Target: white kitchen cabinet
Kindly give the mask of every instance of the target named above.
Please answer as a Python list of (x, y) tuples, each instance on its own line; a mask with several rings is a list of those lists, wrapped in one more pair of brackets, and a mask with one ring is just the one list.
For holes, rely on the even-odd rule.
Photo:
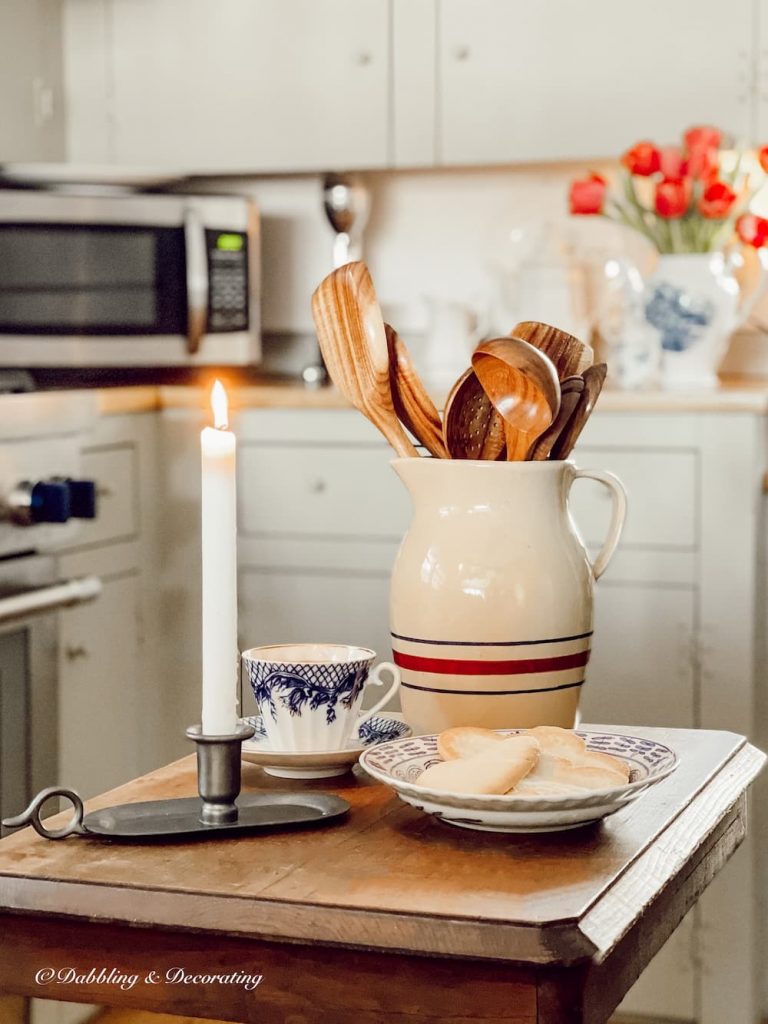
[[(111, 140), (103, 156), (112, 163), (203, 172), (270, 171), (384, 166), (388, 161), (390, 93), (389, 0), (232, 0), (216, 5), (207, 0), (69, 0), (72, 17), (81, 29), (67, 40), (80, 65), (67, 72), (74, 115), (92, 119), (91, 132), (108, 131)], [(89, 95), (94, 63), (100, 70), (101, 59), (78, 44), (98, 21), (104, 22), (100, 45), (105, 48), (109, 99), (104, 109), (94, 105)], [(88, 139), (79, 123), (73, 139)]]
[(751, 137), (753, 0), (733, 0), (725, 18), (718, 0), (649, 0), (633, 9), (612, 0), (536, 0), (438, 0), (438, 124), (440, 164), (478, 164), (615, 157), (638, 139), (651, 138), (671, 144), (686, 126), (698, 123), (717, 124), (742, 139)]
[(64, 158), (65, 142), (62, 95), (61, 18), (61, 0), (4, 0), (0, 5), (0, 162), (60, 160)]
[[(763, 469), (767, 460), (764, 411), (756, 404), (754, 411), (600, 411), (591, 419), (574, 455), (579, 466), (613, 470), (626, 482), (630, 513), (620, 549), (596, 589), (595, 633), (582, 706), (584, 721), (724, 729), (745, 733), (764, 747), (766, 713), (756, 714), (762, 688), (766, 634), (763, 605), (765, 585)], [(383, 658), (389, 657), (386, 616), (389, 572), (408, 516), (404, 488), (386, 463), (390, 453), (368, 423), (353, 410), (281, 410), (241, 412), (236, 428), (241, 444), (240, 485), (241, 644), (329, 639), (372, 645)], [(768, 826), (758, 808), (766, 801), (758, 780), (754, 834), (653, 961), (622, 1006), (622, 1012), (710, 1024), (755, 1024), (763, 993), (753, 992), (754, 980), (760, 978), (759, 931), (755, 896), (768, 878)], [(611, 507), (598, 485), (586, 480), (574, 484), (571, 513), (594, 556), (606, 532)], [(622, 403), (607, 396), (603, 408)]]
[(127, 781), (170, 759), (176, 751), (167, 742), (163, 726), (168, 692), (158, 681), (157, 648), (162, 639), (151, 626), (156, 620), (158, 557), (157, 547), (158, 511), (156, 468), (158, 424), (154, 414), (103, 417), (86, 439), (81, 459), (81, 473), (97, 482), (98, 514), (93, 522), (84, 521), (70, 544), (58, 554), (58, 569), (61, 579), (95, 574), (103, 583), (102, 593), (96, 600), (59, 613), (59, 781), (89, 796)]
[(649, 137), (671, 144), (690, 123), (715, 123), (745, 142), (767, 136), (768, 55), (766, 17), (759, 0), (733, 0), (726, 18), (717, 0), (649, 0), (631, 15), (615, 0), (537, 0), (226, 0), (63, 0), (68, 159), (191, 173), (233, 173), (513, 163), (615, 157), (637, 139)]
[(88, 798), (141, 775), (141, 750), (142, 707), (136, 692), (139, 681), (140, 654), (139, 633), (139, 579), (137, 571), (130, 569), (112, 576), (102, 575), (103, 591), (95, 602), (64, 611), (60, 617), (59, 688), (59, 781)]

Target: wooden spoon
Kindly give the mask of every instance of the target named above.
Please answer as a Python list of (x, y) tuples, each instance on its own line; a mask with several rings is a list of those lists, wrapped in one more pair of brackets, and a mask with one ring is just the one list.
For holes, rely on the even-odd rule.
[(505, 434), (508, 460), (524, 460), (532, 444), (552, 423), (558, 412), (560, 403), (560, 388), (556, 369), (547, 356), (521, 338), (505, 337), (484, 342), (473, 353), (472, 364), (485, 392), (505, 422)]
[(394, 408), (402, 424), (434, 456), (440, 458), (450, 457), (443, 439), (442, 423), (438, 412), (412, 362), (408, 349), (393, 327), (385, 323), (389, 360), (390, 384)]
[(561, 395), (560, 408), (550, 427), (533, 443), (526, 456), (527, 460), (540, 461), (547, 459), (561, 432), (573, 413), (580, 396), (584, 388), (584, 378), (578, 374), (564, 378), (560, 383)]
[(353, 262), (336, 269), (323, 280), (312, 296), (313, 317), (324, 362), (334, 383), (350, 402), (371, 420), (400, 457), (418, 457), (418, 452), (406, 435), (394, 409), (390, 385), (388, 348), (384, 324), (368, 269), (362, 262)]
[(521, 338), (545, 353), (554, 364), (560, 380), (573, 375), (579, 375), (594, 362), (594, 353), (591, 347), (564, 331), (543, 323), (527, 321), (518, 323), (509, 335)]
[(492, 404), (471, 366), (455, 383), (446, 400), (443, 416), (443, 434), (445, 445), (451, 458), (497, 460), (504, 457), (505, 451), (504, 421)]
[(570, 454), (584, 427), (592, 411), (602, 389), (607, 370), (607, 364), (601, 363), (587, 368), (583, 375), (584, 387), (577, 404), (551, 451), (550, 458), (554, 460), (559, 459), (566, 459)]

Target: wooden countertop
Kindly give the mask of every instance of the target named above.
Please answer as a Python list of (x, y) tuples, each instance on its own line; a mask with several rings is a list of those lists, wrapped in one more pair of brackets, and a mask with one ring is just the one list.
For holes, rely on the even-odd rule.
[[(720, 387), (711, 390), (626, 392), (605, 390), (599, 400), (598, 411), (635, 413), (742, 412), (764, 415), (768, 412), (768, 380), (734, 379), (723, 380)], [(350, 407), (345, 398), (333, 387), (309, 388), (295, 381), (268, 379), (240, 383), (230, 374), (228, 388), (233, 409), (269, 408), (298, 409), (344, 409)], [(97, 389), (97, 400), (102, 416), (144, 412), (169, 408), (205, 408), (208, 401), (207, 389), (192, 385), (118, 387)], [(445, 396), (439, 388), (433, 392), (438, 404)]]

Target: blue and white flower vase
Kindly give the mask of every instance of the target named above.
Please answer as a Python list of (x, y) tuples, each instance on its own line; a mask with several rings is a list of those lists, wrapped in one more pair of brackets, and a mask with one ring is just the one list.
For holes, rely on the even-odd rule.
[(712, 387), (717, 384), (717, 370), (727, 351), (731, 334), (746, 318), (758, 293), (762, 291), (762, 282), (748, 297), (743, 295), (730, 262), (722, 252), (669, 254), (661, 255), (656, 270), (646, 283), (645, 319), (660, 332), (662, 349), (661, 384), (668, 388)]

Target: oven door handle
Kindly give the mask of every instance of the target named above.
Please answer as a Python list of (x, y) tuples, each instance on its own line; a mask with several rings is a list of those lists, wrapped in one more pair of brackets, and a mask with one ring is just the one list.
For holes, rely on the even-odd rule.
[(0, 599), (0, 626), (34, 617), (38, 615), (50, 613), (59, 609), (71, 607), (93, 600), (99, 596), (102, 590), (102, 581), (96, 576), (86, 576), (27, 591)]
[(209, 288), (207, 251), (204, 225), (196, 209), (188, 208), (184, 214), (184, 233), (186, 256), (187, 323), (187, 353), (193, 355), (198, 352), (207, 327)]

